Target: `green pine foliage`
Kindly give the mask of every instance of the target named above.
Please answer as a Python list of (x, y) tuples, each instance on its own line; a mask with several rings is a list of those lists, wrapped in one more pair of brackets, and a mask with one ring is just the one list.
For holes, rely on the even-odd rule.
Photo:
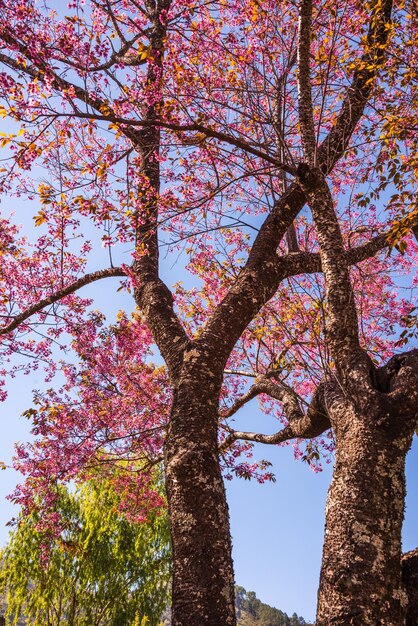
[(34, 512), (27, 516), (21, 516), (8, 544), (2, 554), (0, 577), (0, 592), (5, 599), (7, 624), (16, 624), (23, 614), (27, 625), (39, 626), (157, 626), (168, 601), (170, 578), (170, 554), (169, 533), (166, 515), (151, 515), (148, 521), (141, 523), (129, 521), (118, 510), (119, 498), (110, 480), (100, 479), (88, 481), (72, 492), (65, 488), (60, 489), (57, 507), (63, 529), (43, 557), (45, 546), (45, 532), (39, 529), (39, 513)]
[(290, 617), (285, 613), (279, 610), (261, 602), (252, 591), (247, 591), (242, 587), (238, 586), (235, 588), (236, 598), (236, 605), (238, 626), (312, 626), (295, 613)]

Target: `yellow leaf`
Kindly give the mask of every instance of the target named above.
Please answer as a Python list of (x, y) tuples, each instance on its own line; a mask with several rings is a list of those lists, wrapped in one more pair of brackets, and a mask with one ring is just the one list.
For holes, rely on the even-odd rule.
[(42, 211), (41, 211), (36, 215), (35, 215), (33, 219), (34, 219), (35, 225), (37, 227), (43, 224), (46, 220), (46, 214)]

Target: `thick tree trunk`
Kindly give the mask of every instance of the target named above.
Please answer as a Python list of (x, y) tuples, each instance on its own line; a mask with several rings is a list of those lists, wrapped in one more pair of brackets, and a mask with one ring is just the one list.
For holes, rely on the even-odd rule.
[(408, 608), (407, 613), (406, 626), (418, 626), (418, 549), (416, 549), (403, 555), (402, 560), (402, 577), (408, 597)]
[(411, 420), (403, 420), (398, 416), (391, 416), (370, 403), (369, 412), (356, 410), (350, 402), (340, 396), (339, 401), (334, 403), (330, 412), (336, 437), (336, 457), (334, 473), (327, 500), (325, 538), (318, 601), (317, 626), (401, 626), (405, 624), (408, 600), (401, 579), (401, 531), (404, 514), (405, 482), (405, 457), (411, 443), (413, 428)]
[(169, 507), (173, 552), (173, 591), (172, 626), (232, 626), (236, 625), (234, 602), (234, 585), (228, 509), (218, 456), (217, 433), (217, 417), (220, 381), (214, 382), (214, 377), (204, 373), (205, 369), (194, 367), (182, 375), (174, 395), (171, 419), (165, 445), (166, 487)]

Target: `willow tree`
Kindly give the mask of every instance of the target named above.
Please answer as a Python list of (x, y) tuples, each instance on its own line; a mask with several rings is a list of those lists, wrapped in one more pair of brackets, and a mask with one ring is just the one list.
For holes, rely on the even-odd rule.
[(0, 589), (6, 605), (6, 616), (10, 623), (19, 623), (21, 618), (36, 626), (129, 626), (158, 626), (168, 602), (170, 579), (170, 551), (167, 515), (154, 515), (141, 524), (129, 519), (118, 509), (121, 501), (110, 479), (97, 478), (86, 482), (71, 492), (61, 485), (54, 500), (55, 522), (54, 532), (42, 526), (42, 508), (32, 510), (29, 515), (20, 515), (1, 555)]
[[(416, 115), (416, 15), (413, 2), (383, 0), (331, 2), (252, 0), (113, 0), (71, 1), (66, 10), (26, 0), (1, 2), (0, 44), (2, 115), (12, 120), (1, 141), (5, 150), (3, 190), (31, 199), (38, 236), (19, 234), (15, 220), (2, 223), (3, 350), (13, 369), (21, 352), (47, 363), (49, 378), (60, 368), (67, 380), (63, 386), (38, 395), (33, 416), (39, 444), (20, 452), (20, 464), (31, 480), (16, 496), (30, 503), (30, 487), (47, 490), (49, 482), (92, 466), (97, 448), (126, 461), (139, 457), (150, 466), (164, 456), (174, 563), (173, 625), (235, 625), (230, 532), (222, 473), (270, 478), (266, 465), (248, 460), (254, 440), (272, 445), (292, 439), (308, 440), (301, 454), (313, 464), (335, 444), (336, 463), (328, 502), (317, 624), (403, 624), (407, 600), (401, 584), (400, 539), (404, 501), (404, 463), (416, 422), (418, 383), (415, 351), (392, 355), (414, 332), (413, 301), (399, 290), (413, 283), (411, 275), (417, 249), (410, 233), (415, 229)], [(111, 328), (76, 292), (84, 286), (115, 276), (121, 277), (137, 308), (132, 318), (122, 313)], [(253, 397), (284, 425), (274, 435), (234, 430), (232, 417)], [(161, 275), (160, 253), (186, 264), (191, 280), (168, 287)], [(73, 346), (80, 364), (57, 362), (52, 342)], [(144, 472), (137, 479), (145, 507), (155, 505)], [(99, 236), (109, 254), (109, 267), (87, 272), (100, 256)], [(166, 366), (156, 366), (149, 354), (155, 343)]]

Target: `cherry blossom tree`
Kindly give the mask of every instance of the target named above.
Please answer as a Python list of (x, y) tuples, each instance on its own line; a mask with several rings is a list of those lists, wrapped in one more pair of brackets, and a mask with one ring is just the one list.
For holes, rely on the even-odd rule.
[[(54, 387), (37, 395), (28, 416), (34, 421), (35, 443), (18, 449), (17, 464), (28, 478), (14, 496), (29, 508), (33, 491), (49, 505), (57, 481), (87, 476), (93, 465), (124, 464), (120, 488), (126, 495), (126, 512), (142, 518), (161, 502), (150, 486), (151, 469), (163, 456), (173, 549), (173, 625), (235, 625), (231, 540), (222, 474), (272, 479), (267, 463), (252, 459), (253, 442), (276, 445), (295, 440), (296, 452), (318, 470), (319, 457), (335, 449), (335, 469), (328, 500), (317, 624), (403, 624), (408, 603), (401, 579), (401, 535), (405, 488), (404, 465), (417, 420), (418, 372), (416, 350), (397, 353), (415, 334), (414, 301), (417, 217), (416, 14), (413, 1), (369, 0), (319, 1), (227, 0), (72, 0), (66, 9), (26, 0), (0, 0), (0, 115), (10, 122), (0, 141), (3, 150), (2, 193), (34, 203), (34, 229), (20, 232), (16, 218), (2, 216), (2, 379), (21, 369), (43, 366)], [(110, 327), (78, 289), (117, 276), (137, 307), (132, 315), (122, 312)], [(232, 426), (238, 409), (257, 396), (263, 411), (281, 422), (276, 433), (242, 432)], [(161, 277), (162, 255), (183, 262), (190, 278), (169, 287)], [(108, 268), (91, 270), (103, 247), (109, 258)]]

